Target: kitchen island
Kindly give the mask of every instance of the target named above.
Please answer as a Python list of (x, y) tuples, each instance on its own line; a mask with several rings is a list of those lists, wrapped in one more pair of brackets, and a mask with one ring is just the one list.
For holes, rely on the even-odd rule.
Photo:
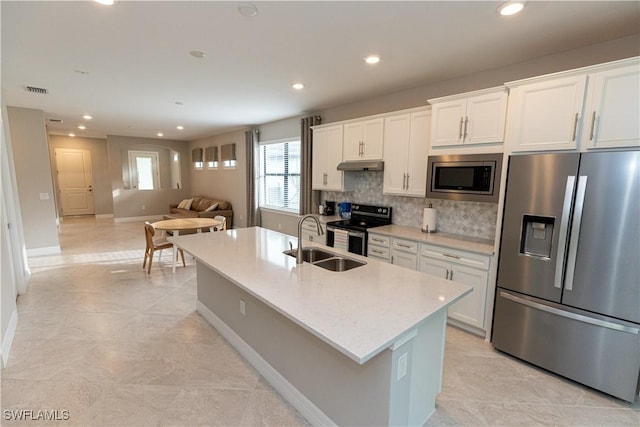
[(282, 252), (291, 246), (298, 246), (295, 238), (269, 230), (256, 227), (174, 237), (168, 239), (197, 258), (198, 311), (294, 406), (314, 425), (422, 425), (435, 409), (435, 398), (441, 387), (447, 307), (471, 291), (471, 287), (319, 245), (309, 244), (367, 263), (349, 271), (333, 272), (308, 263), (296, 264), (296, 259)]

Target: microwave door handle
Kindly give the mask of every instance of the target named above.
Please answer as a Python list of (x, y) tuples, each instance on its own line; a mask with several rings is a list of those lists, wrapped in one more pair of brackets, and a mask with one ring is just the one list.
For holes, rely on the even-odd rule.
[(562, 281), (565, 264), (565, 257), (567, 250), (567, 241), (569, 220), (571, 212), (571, 206), (573, 199), (575, 184), (575, 176), (568, 176), (566, 182), (565, 193), (560, 224), (558, 247), (556, 254), (556, 267), (554, 279), (554, 287), (560, 289), (562, 286)]
[(580, 176), (578, 180), (574, 216), (571, 232), (567, 262), (567, 270), (565, 282), (565, 290), (569, 291), (573, 291), (573, 283), (576, 264), (577, 250), (581, 225), (587, 182), (587, 176)]

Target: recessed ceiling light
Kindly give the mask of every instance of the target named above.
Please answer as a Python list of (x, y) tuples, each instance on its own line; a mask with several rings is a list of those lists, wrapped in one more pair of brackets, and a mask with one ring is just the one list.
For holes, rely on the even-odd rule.
[(256, 6), (250, 3), (240, 3), (238, 6), (238, 12), (243, 16), (248, 17), (252, 17), (257, 15), (257, 10)]
[(179, 125), (176, 127), (178, 130), (182, 130), (185, 128), (183, 126)]
[(95, 0), (96, 2), (101, 4), (110, 6), (114, 4), (114, 0)]
[(520, 12), (525, 7), (525, 2), (511, 1), (504, 3), (498, 7), (498, 12), (504, 16), (508, 16), (516, 14)]
[(364, 59), (367, 64), (372, 64), (370, 65), (376, 64), (380, 62), (380, 57), (377, 55), (370, 55), (364, 58)]
[(179, 101), (175, 101), (175, 104), (181, 106), (183, 105), (183, 102)]
[(192, 57), (200, 59), (204, 58), (206, 55), (204, 52), (195, 50), (194, 51), (190, 51), (189, 53)]
[(83, 115), (83, 119), (87, 120), (91, 120), (94, 118), (90, 115)]
[(302, 90), (304, 88), (304, 84), (298, 82), (293, 84), (292, 83), (292, 88), (296, 90)]
[(159, 137), (163, 137), (163, 133), (162, 132), (158, 132), (157, 135)]
[(74, 137), (77, 136), (73, 133), (69, 133), (68, 136), (70, 137)]
[(86, 128), (84, 125), (80, 125), (79, 124), (78, 129), (83, 130), (87, 129)]

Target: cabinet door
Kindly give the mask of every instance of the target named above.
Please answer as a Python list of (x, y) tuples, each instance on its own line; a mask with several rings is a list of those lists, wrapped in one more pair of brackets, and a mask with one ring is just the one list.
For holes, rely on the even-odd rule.
[(464, 297), (458, 302), (450, 306), (448, 313), (450, 317), (480, 329), (484, 329), (484, 320), (486, 293), (488, 277), (488, 272), (456, 264), (452, 264), (452, 268), (449, 279), (472, 287), (473, 291)]
[(406, 164), (407, 182), (405, 194), (412, 196), (425, 197), (426, 193), (427, 165), (427, 160), (431, 121), (431, 113), (427, 111), (411, 113), (411, 120), (408, 155)]
[(338, 170), (337, 169), (338, 164), (342, 162), (343, 134), (343, 125), (337, 125), (327, 128), (328, 133), (327, 138), (327, 162), (326, 166), (327, 182), (325, 189), (330, 190), (343, 191), (343, 172)]
[(466, 114), (466, 99), (460, 99), (433, 104), (432, 115), (431, 142), (431, 146), (436, 147), (443, 146), (458, 145), (462, 143), (463, 130), (464, 124), (464, 118)]
[(448, 279), (450, 271), (450, 263), (428, 257), (424, 256), (421, 256), (418, 270), (423, 273), (429, 274), (436, 277), (441, 278)]
[(368, 160), (381, 160), (383, 157), (383, 136), (384, 122), (383, 118), (374, 119), (363, 121), (363, 143), (361, 159)]
[(612, 148), (617, 147), (640, 146), (640, 68), (636, 65), (613, 70), (605, 71), (595, 74), (589, 86), (591, 93), (591, 107), (585, 113), (586, 117), (584, 131), (584, 136), (587, 148)]
[(515, 103), (512, 114), (513, 128), (513, 151), (529, 151), (573, 149), (577, 148), (578, 131), (584, 102), (586, 75), (581, 75), (522, 85), (514, 90)]
[(397, 265), (402, 267), (407, 268), (414, 270), (417, 270), (417, 255), (393, 249), (392, 248), (391, 255), (391, 264)]
[(313, 129), (313, 147), (312, 184), (312, 188), (315, 189), (321, 190), (326, 188), (327, 180), (328, 146), (328, 128)]
[(345, 161), (350, 160), (361, 160), (362, 147), (363, 141), (363, 122), (358, 122), (348, 123), (344, 125), (344, 138), (343, 157)]
[(468, 98), (467, 103), (466, 123), (464, 129), (463, 139), (465, 144), (499, 143), (504, 141), (504, 136), (507, 102), (507, 95), (505, 90), (499, 92), (486, 94)]
[[(384, 126), (384, 171), (383, 194), (405, 194), (407, 153), (411, 132), (411, 114), (405, 114), (386, 118)], [(426, 169), (426, 154), (425, 156), (425, 171)]]

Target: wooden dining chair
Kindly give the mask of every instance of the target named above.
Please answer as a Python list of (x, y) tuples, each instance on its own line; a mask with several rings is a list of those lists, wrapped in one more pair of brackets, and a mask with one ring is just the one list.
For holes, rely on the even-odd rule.
[(213, 218), (216, 220), (222, 221), (222, 225), (220, 226), (216, 226), (215, 229), (217, 231), (225, 230), (227, 229), (226, 224), (226, 217), (225, 217), (221, 215), (218, 215)]
[[(150, 270), (152, 265), (153, 256), (155, 251), (160, 251), (159, 260), (160, 261), (162, 249), (171, 249), (173, 244), (162, 238), (154, 239), (155, 234), (155, 230), (152, 224), (148, 222), (145, 222), (145, 230), (146, 246), (143, 266), (143, 270), (146, 266), (148, 260), (147, 274), (150, 274)], [(183, 249), (179, 249), (183, 264), (186, 268)]]

